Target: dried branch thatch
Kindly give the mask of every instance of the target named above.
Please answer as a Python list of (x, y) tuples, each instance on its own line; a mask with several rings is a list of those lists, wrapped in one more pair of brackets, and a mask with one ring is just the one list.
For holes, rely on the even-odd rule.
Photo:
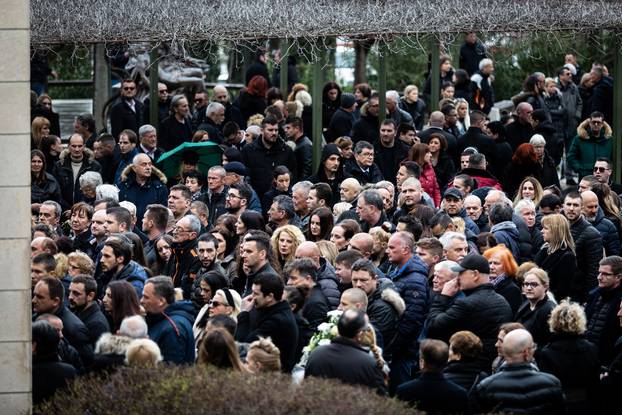
[(353, 0), (78, 0), (31, 0), (31, 40), (34, 45), (47, 45), (56, 43), (135, 42), (141, 41), (182, 43), (198, 41), (243, 43), (249, 40), (273, 38), (289, 38), (294, 48), (315, 49), (325, 49), (324, 39), (338, 35), (345, 36), (370, 37), (381, 43), (398, 36), (418, 36), (424, 34), (458, 33), (467, 31), (517, 33), (533, 32), (588, 31), (599, 29), (622, 30), (622, 1), (566, 0)]

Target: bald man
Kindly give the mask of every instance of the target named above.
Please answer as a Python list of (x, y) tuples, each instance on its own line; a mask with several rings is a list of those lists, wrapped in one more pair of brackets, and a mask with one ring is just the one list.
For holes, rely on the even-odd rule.
[(351, 288), (346, 290), (345, 290), (341, 296), (340, 303), (338, 309), (342, 311), (353, 308), (365, 312), (368, 304), (368, 298), (366, 293), (362, 289), (358, 288)]
[(132, 165), (125, 169), (121, 175), (121, 182), (119, 185), (119, 201), (129, 201), (136, 205), (136, 210), (137, 222), (141, 223), (148, 205), (153, 204), (160, 204), (166, 206), (168, 197), (168, 189), (165, 184), (167, 179), (165, 175), (159, 170), (153, 166), (153, 161), (147, 154), (141, 153), (136, 155), (133, 159)]
[(534, 134), (533, 119), (532, 117), (533, 109), (532, 105), (526, 102), (521, 102), (516, 108), (514, 119), (515, 121), (506, 127), (507, 142), (511, 145), (513, 153), (522, 143), (528, 143), (531, 138)]
[(308, 258), (312, 260), (317, 269), (317, 279), (316, 281), (322, 290), (322, 292), (327, 299), (332, 310), (336, 309), (340, 302), (340, 298), (341, 294), (338, 288), (339, 280), (333, 267), (326, 259), (322, 257), (319, 248), (315, 242), (305, 241), (296, 250), (295, 255), (296, 259), (303, 258)]
[(362, 187), (356, 178), (347, 178), (341, 183), (340, 188), (340, 198), (341, 202), (345, 202), (352, 203), (357, 198), (361, 191)]
[(559, 379), (550, 374), (541, 372), (532, 364), (534, 352), (536, 348), (531, 335), (526, 329), (516, 329), (504, 336), (502, 352), (506, 360), (506, 364), (500, 367), (497, 373), (481, 381), (475, 388), (471, 395), (472, 412), (477, 413), (484, 413), (494, 411), (513, 413), (543, 413), (558, 414), (566, 412), (564, 396)]
[(615, 255), (619, 255), (621, 247), (618, 230), (611, 220), (605, 217), (603, 209), (599, 205), (598, 197), (592, 190), (587, 190), (581, 193), (582, 205), (582, 210), (585, 217), (599, 232), (602, 236), (603, 246), (605, 250), (606, 256)]

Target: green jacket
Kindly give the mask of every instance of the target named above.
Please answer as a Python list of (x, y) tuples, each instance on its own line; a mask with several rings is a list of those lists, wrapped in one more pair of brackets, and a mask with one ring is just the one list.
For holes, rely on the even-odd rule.
[(577, 128), (577, 134), (573, 139), (567, 157), (567, 161), (570, 167), (578, 173), (580, 178), (592, 174), (595, 161), (600, 157), (605, 157), (611, 160), (613, 151), (612, 128), (605, 122), (599, 133), (596, 137), (589, 128), (589, 120), (584, 120)]

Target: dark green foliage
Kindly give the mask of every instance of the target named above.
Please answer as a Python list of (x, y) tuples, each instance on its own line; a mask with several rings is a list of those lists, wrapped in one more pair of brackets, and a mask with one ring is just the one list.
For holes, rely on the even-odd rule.
[(337, 382), (320, 379), (306, 379), (301, 387), (293, 386), (291, 377), (280, 374), (267, 374), (262, 376), (198, 367), (161, 366), (156, 369), (134, 368), (124, 368), (114, 373), (108, 378), (85, 377), (78, 380), (66, 391), (60, 392), (50, 401), (35, 409), (34, 414), (45, 414), (82, 415), (86, 413), (95, 415), (172, 414), (176, 415), (205, 413), (216, 414), (269, 414), (273, 415), (284, 414), (400, 414), (413, 413), (405, 405), (392, 399), (380, 397), (370, 390), (352, 387)]

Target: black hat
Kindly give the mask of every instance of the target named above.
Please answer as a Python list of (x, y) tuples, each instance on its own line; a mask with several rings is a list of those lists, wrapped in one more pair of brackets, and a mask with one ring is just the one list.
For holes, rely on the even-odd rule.
[(474, 270), (478, 271), (483, 274), (490, 274), (490, 269), (489, 264), (487, 259), (481, 255), (477, 254), (466, 255), (460, 262), (459, 265), (451, 268), (452, 271), (460, 273), (466, 270)]
[(229, 172), (237, 174), (241, 176), (246, 176), (247, 174), (247, 169), (245, 165), (240, 162), (236, 161), (232, 162), (230, 162), (225, 165), (224, 166), (226, 172), (229, 173)]
[(463, 196), (461, 192), (457, 189), (452, 187), (453, 188), (448, 188), (445, 192), (443, 196), (443, 200), (444, 199), (448, 197), (452, 197), (461, 200), (463, 199)]
[(353, 106), (356, 102), (356, 99), (354, 95), (349, 93), (343, 93), (341, 96), (341, 107), (344, 108), (349, 108)]

